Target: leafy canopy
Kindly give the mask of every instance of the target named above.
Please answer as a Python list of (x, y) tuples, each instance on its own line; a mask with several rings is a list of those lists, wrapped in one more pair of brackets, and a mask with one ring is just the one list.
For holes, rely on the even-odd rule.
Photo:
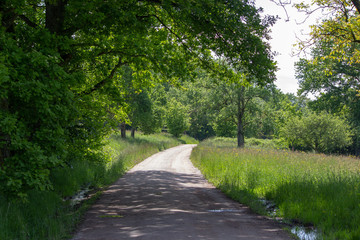
[(195, 68), (199, 66), (208, 69), (217, 69), (217, 65), (213, 59), (212, 54), (225, 58), (233, 68), (240, 69), (250, 76), (256, 76), (259, 83), (272, 82), (275, 67), (269, 47), (264, 40), (267, 36), (267, 27), (273, 23), (273, 18), (261, 19), (258, 11), (251, 1), (225, 0), (217, 1), (199, 0), (131, 0), (127, 1), (111, 0), (106, 1), (98, 0), (5, 0), (0, 2), (0, 171), (0, 191), (8, 196), (24, 197), (29, 189), (49, 189), (53, 186), (49, 180), (50, 170), (75, 161), (104, 161), (101, 151), (102, 142), (121, 121), (125, 121), (132, 105), (125, 101), (130, 92), (123, 77), (126, 73), (124, 66), (131, 69), (133, 90), (151, 87), (160, 81), (167, 81), (174, 84), (193, 77)]

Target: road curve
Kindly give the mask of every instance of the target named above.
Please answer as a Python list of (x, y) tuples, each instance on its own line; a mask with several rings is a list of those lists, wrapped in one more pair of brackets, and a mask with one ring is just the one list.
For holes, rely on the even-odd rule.
[(158, 153), (148, 158), (136, 166), (106, 190), (100, 198), (88, 211), (74, 236), (72, 240), (109, 240), (132, 239), (155, 239), (159, 240), (180, 239), (205, 239), (209, 240), (222, 239), (242, 239), (246, 240), (259, 239), (279, 240), (292, 239), (278, 224), (263, 217), (254, 214), (246, 207), (229, 199), (205, 180), (198, 169), (193, 166), (189, 159), (190, 154), (195, 145), (182, 145)]

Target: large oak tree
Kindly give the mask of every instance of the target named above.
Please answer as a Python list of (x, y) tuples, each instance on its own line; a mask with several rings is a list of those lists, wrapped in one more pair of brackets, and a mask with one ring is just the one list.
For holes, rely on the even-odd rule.
[(9, 196), (24, 196), (28, 189), (47, 189), (52, 187), (49, 178), (51, 169), (75, 160), (99, 160), (101, 141), (111, 130), (113, 125), (125, 115), (122, 105), (125, 88), (121, 80), (123, 65), (130, 67), (134, 73), (134, 86), (149, 86), (155, 81), (154, 73), (169, 81), (175, 81), (191, 75), (195, 66), (212, 69), (215, 63), (212, 59), (212, 55), (218, 55), (227, 60), (234, 69), (242, 69), (245, 74), (253, 76), (260, 82), (273, 82), (274, 63), (269, 47), (264, 41), (267, 36), (268, 28), (274, 21), (270, 16), (262, 20), (252, 1), (226, 0), (217, 1), (201, 0), (127, 0), (91, 0), (5, 0), (0, 2), (0, 181), (1, 191)]

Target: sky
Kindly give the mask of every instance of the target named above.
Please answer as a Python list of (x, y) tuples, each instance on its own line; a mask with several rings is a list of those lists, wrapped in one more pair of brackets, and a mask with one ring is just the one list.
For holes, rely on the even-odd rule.
[(292, 53), (296, 52), (297, 48), (293, 46), (297, 41), (297, 37), (305, 41), (308, 37), (306, 36), (310, 31), (309, 25), (316, 23), (316, 16), (311, 16), (303, 24), (297, 24), (297, 22), (301, 22), (305, 20), (306, 16), (304, 13), (300, 13), (291, 5), (287, 5), (286, 9), (290, 20), (286, 22), (287, 16), (283, 8), (268, 0), (256, 0), (256, 6), (264, 8), (264, 14), (277, 16), (281, 17), (271, 29), (271, 38), (270, 43), (272, 51), (279, 53), (275, 58), (275, 60), (279, 69), (276, 74), (277, 78), (275, 85), (285, 93), (297, 93), (298, 85), (297, 81), (295, 77), (294, 63), (299, 60), (299, 56), (292, 56)]

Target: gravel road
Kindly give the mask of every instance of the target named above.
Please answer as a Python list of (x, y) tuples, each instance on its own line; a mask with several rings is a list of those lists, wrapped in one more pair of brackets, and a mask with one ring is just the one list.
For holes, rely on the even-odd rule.
[(100, 198), (88, 211), (74, 236), (72, 240), (109, 240), (132, 239), (157, 239), (161, 240), (180, 239), (242, 239), (246, 240), (259, 239), (279, 240), (292, 239), (277, 223), (260, 216), (254, 214), (246, 207), (229, 199), (205, 180), (198, 169), (193, 166), (189, 159), (190, 154), (195, 145), (182, 145), (158, 153), (148, 158), (136, 166), (106, 190)]

